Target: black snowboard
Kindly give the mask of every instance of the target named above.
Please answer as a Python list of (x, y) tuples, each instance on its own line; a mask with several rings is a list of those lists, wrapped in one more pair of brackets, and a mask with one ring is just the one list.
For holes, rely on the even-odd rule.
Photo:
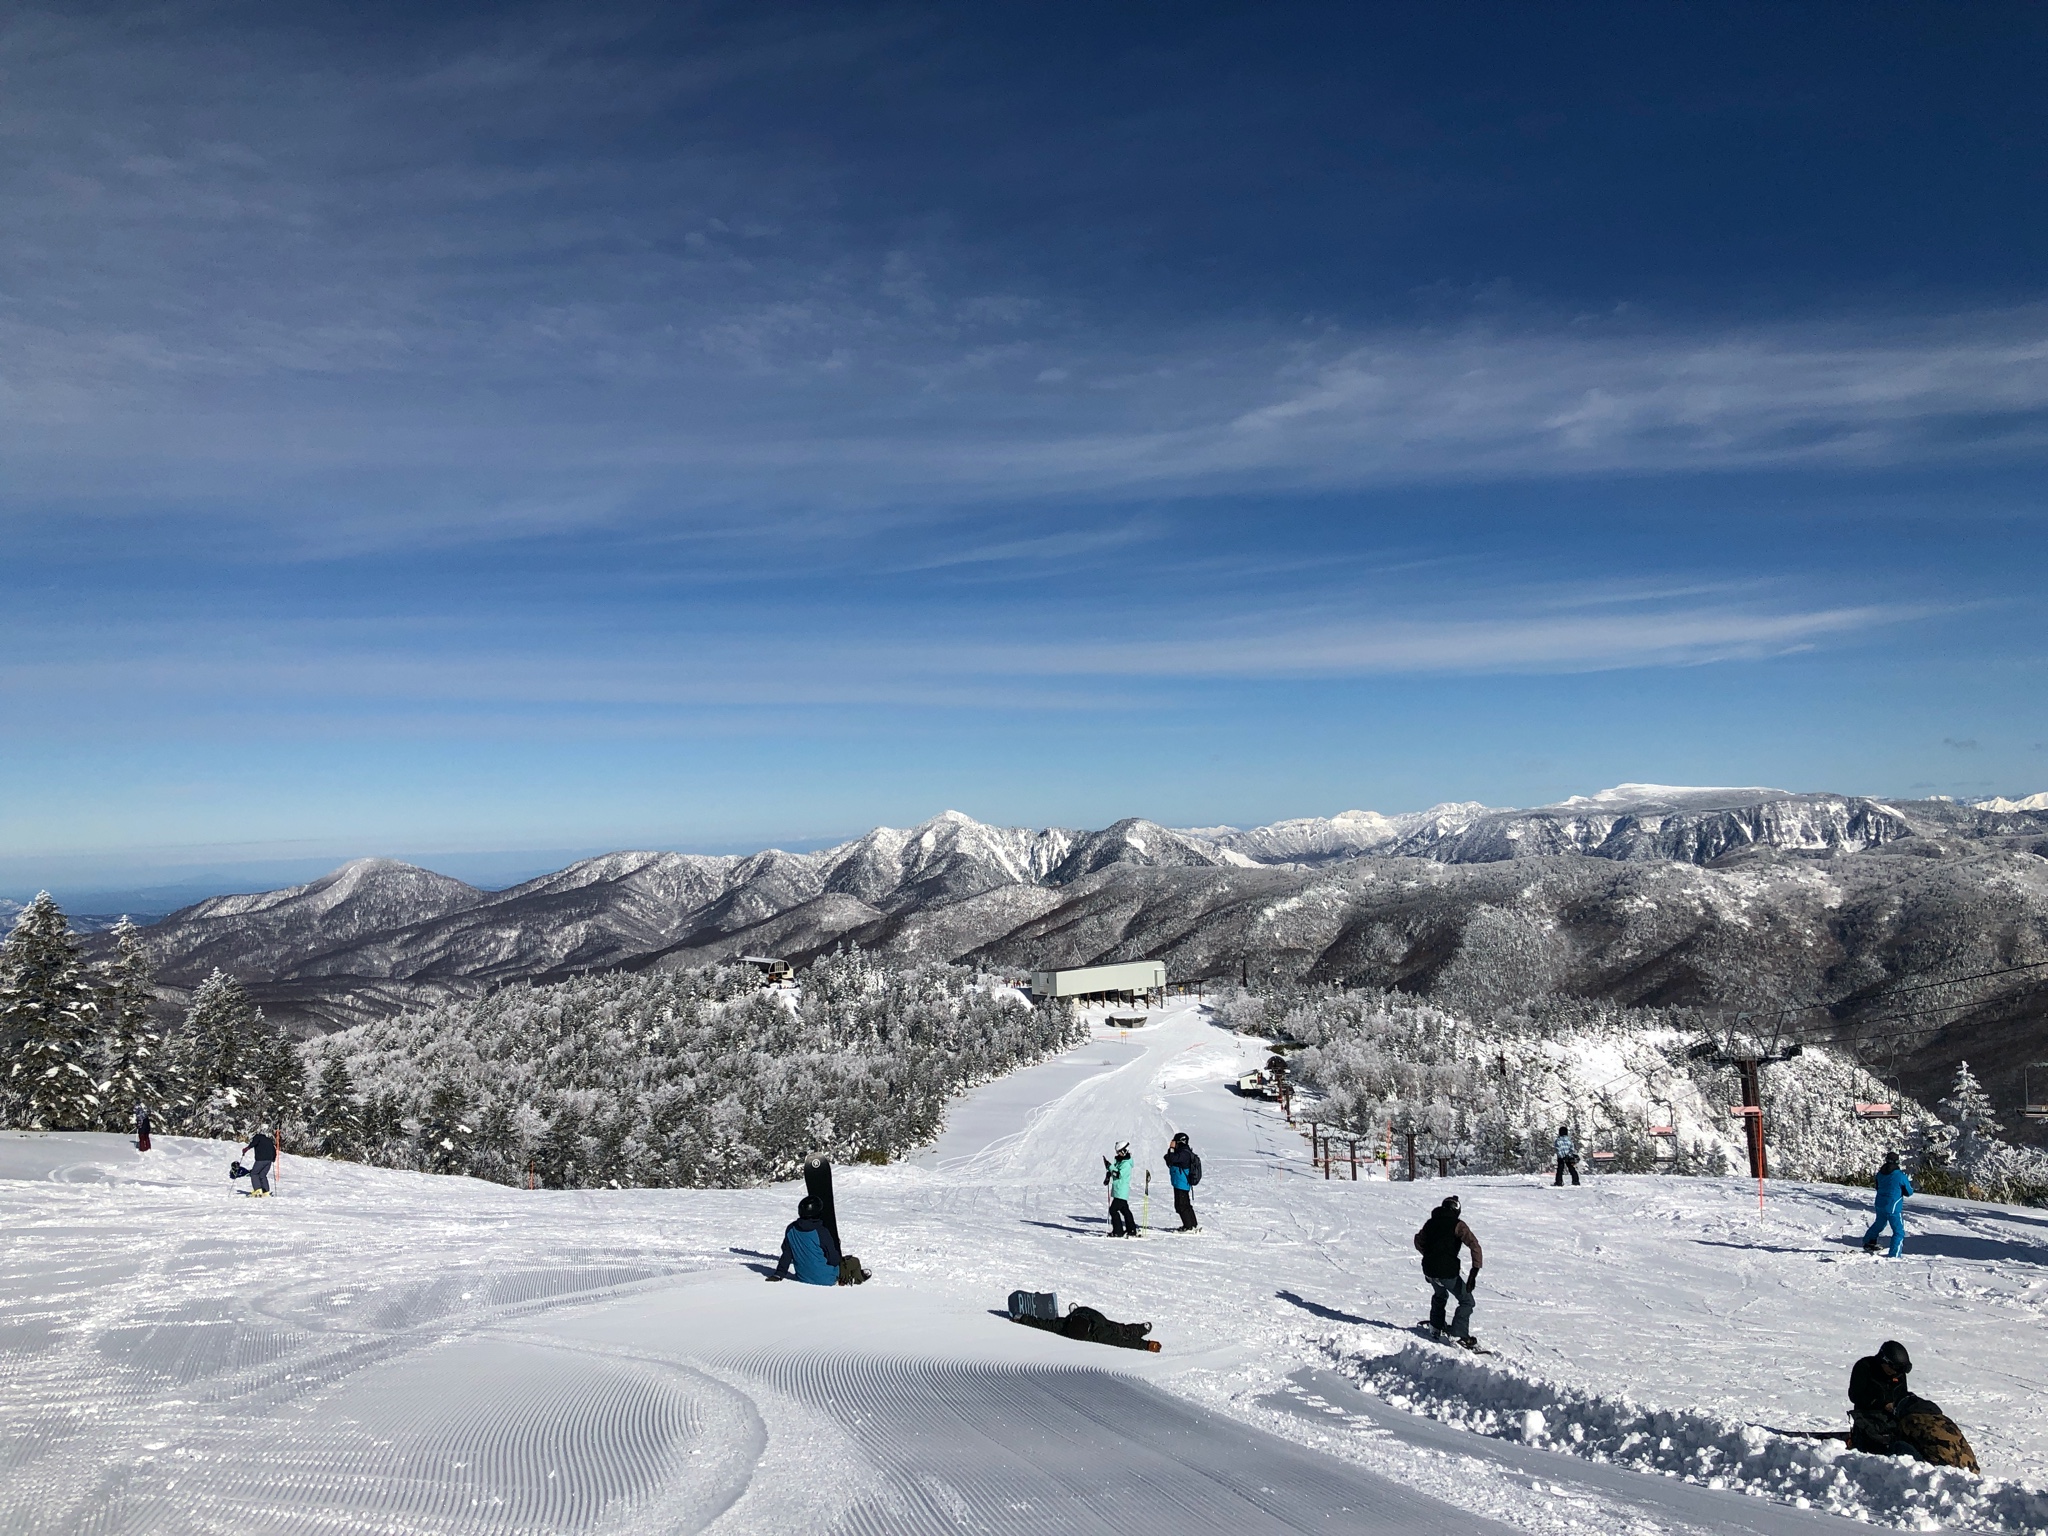
[(1454, 1347), (1465, 1348), (1468, 1353), (1492, 1356), (1495, 1352), (1479, 1346), (1464, 1346), (1446, 1329), (1440, 1336), (1427, 1321), (1417, 1325), (1413, 1331), (1425, 1338)]
[(818, 1162), (805, 1164), (804, 1173), (807, 1193), (817, 1204), (819, 1217), (832, 1233), (836, 1242), (840, 1241), (840, 1234), (836, 1219), (836, 1209), (833, 1193), (831, 1163), (821, 1158)]

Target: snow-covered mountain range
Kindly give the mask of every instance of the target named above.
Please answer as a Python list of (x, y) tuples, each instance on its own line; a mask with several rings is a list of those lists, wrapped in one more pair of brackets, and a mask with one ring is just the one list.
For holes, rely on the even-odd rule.
[[(495, 892), (392, 860), (358, 859), (304, 886), (203, 900), (146, 928), (170, 1008), (216, 966), (242, 979), (272, 1017), (311, 1033), (520, 982), (595, 970), (685, 967), (757, 952), (802, 960), (840, 944), (1013, 968), (1160, 956), (1174, 979), (1266, 977), (1332, 980), (1454, 995), (1475, 1007), (1558, 993), (1630, 1003), (1758, 1006), (1845, 1000), (1844, 1021), (1885, 1013), (1889, 988), (1908, 976), (1990, 970), (2048, 957), (2048, 807), (2021, 802), (1884, 801), (1849, 795), (1631, 785), (1519, 811), (1458, 802), (1394, 817), (1363, 810), (1250, 827), (1171, 828), (1135, 818), (1095, 831), (993, 827), (951, 810), (911, 829), (880, 828), (828, 850), (709, 856), (657, 851), (613, 852)], [(1998, 1055), (2048, 1052), (2028, 971), (1908, 1046), (1931, 1078), (1989, 1030)]]

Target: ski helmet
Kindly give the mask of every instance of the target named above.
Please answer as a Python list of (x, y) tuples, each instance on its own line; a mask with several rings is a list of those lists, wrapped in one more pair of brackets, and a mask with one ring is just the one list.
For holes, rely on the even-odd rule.
[(1445, 1198), (1440, 1204), (1439, 1210), (1457, 1214), (1461, 1209), (1461, 1203), (1459, 1197), (1453, 1195)]
[(1899, 1155), (1896, 1151), (1888, 1151), (1880, 1168), (1880, 1173), (1888, 1173), (1898, 1171), (1901, 1165)]
[(1909, 1355), (1904, 1345), (1896, 1341), (1887, 1341), (1880, 1346), (1878, 1358), (1903, 1375), (1911, 1372), (1912, 1366)]

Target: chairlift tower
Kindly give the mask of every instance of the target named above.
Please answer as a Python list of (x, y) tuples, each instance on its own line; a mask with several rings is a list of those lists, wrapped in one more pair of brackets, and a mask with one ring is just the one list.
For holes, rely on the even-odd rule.
[(1775, 1033), (1767, 1049), (1755, 1049), (1748, 1027), (1755, 1015), (1746, 1011), (1736, 1014), (1734, 1024), (1724, 1041), (1702, 1041), (1687, 1051), (1689, 1060), (1706, 1060), (1717, 1066), (1733, 1066), (1740, 1076), (1741, 1103), (1730, 1108), (1744, 1119), (1751, 1175), (1761, 1183), (1769, 1176), (1760, 1091), (1761, 1067), (1790, 1060), (1804, 1053), (1799, 1043), (1782, 1044), (1782, 1031)]

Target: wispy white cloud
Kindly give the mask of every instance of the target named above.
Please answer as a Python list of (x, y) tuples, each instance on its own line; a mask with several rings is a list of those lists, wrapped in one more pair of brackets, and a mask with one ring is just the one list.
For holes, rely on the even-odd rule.
[(1787, 611), (1691, 606), (1622, 614), (1588, 608), (1486, 617), (1407, 614), (1301, 626), (1271, 620), (1159, 638), (1092, 638), (1085, 641), (969, 648), (951, 655), (955, 667), (1000, 675), (1225, 678), (1331, 677), (1445, 673), (1550, 673), (1699, 665), (1780, 655), (1928, 616), (1927, 608), (1872, 605)]
[[(18, 150), (0, 183), (12, 215), (0, 231), (1, 519), (55, 503), (120, 511), (167, 498), (263, 523), (283, 549), (344, 550), (641, 520), (723, 527), (790, 515), (858, 521), (912, 507), (977, 521), (1035, 498), (1133, 499), (1532, 478), (2005, 460), (2048, 452), (2048, 306), (1745, 324), (1490, 309), (1469, 324), (1299, 326), (1209, 310), (1127, 310), (1020, 251), (968, 249), (942, 218), (868, 218), (852, 171), (832, 160), (680, 134), (656, 150), (617, 131), (622, 121), (798, 67), (852, 68), (887, 54), (877, 28), (763, 27), (657, 64), (636, 60), (619, 19), (490, 37), (428, 64), (339, 70), (270, 36), (264, 69), (219, 67), (220, 37), (168, 9), (155, 31), (40, 16), (0, 30), (0, 130)], [(507, 113), (539, 127), (513, 163), (489, 148)]]

